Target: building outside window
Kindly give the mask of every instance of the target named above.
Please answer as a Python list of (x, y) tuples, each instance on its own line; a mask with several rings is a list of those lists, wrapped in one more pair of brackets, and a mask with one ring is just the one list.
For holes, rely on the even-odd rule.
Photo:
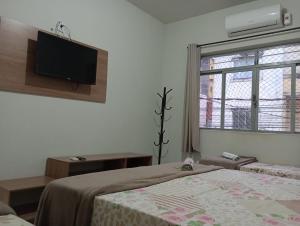
[(294, 44), (284, 45), (225, 54), (225, 55), (208, 56), (202, 57), (201, 62), (200, 87), (200, 128), (255, 131), (290, 132), (300, 132), (300, 44)]

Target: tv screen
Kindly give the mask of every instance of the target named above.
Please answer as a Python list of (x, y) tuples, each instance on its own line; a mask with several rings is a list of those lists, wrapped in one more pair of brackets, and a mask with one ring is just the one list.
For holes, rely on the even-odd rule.
[(62, 38), (43, 32), (39, 31), (38, 35), (36, 67), (36, 72), (41, 75), (43, 75), (60, 78), (71, 81), (84, 84), (89, 84), (91, 85), (96, 83), (97, 57), (97, 50), (84, 46)]

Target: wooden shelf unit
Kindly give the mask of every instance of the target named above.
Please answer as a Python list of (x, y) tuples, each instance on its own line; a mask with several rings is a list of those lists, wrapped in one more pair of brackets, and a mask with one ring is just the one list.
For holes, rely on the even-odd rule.
[(82, 156), (87, 159), (83, 161), (74, 161), (70, 160), (70, 156), (63, 157), (49, 158), (47, 159), (46, 176), (24, 178), (0, 181), (0, 200), (10, 206), (16, 211), (17, 215), (27, 221), (33, 223), (38, 205), (40, 197), (46, 185), (55, 179), (71, 176), (95, 172), (118, 169), (152, 165), (152, 156), (148, 155), (129, 153), (123, 153), (119, 154), (110, 154), (88, 155)]
[(34, 177), (17, 179), (7, 180), (0, 181), (0, 201), (4, 202), (13, 208), (20, 217), (29, 222), (33, 222), (35, 215), (36, 209), (37, 209), (40, 197), (46, 185), (54, 179), (44, 176), (40, 176), (38, 177)]
[(82, 161), (78, 161), (70, 160), (71, 156), (61, 157), (48, 158), (47, 161), (46, 172), (46, 176), (57, 179), (60, 178), (77, 175), (96, 172), (125, 168), (129, 168), (143, 166), (147, 166), (152, 165), (152, 155), (147, 155), (131, 153), (119, 153), (117, 154), (109, 154), (87, 155), (82, 155), (87, 159)]

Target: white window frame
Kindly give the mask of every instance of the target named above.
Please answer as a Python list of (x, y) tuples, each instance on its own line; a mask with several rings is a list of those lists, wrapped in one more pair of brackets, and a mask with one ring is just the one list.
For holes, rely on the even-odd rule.
[[(264, 48), (256, 48), (255, 51), (255, 60), (254, 65), (237, 67), (220, 69), (204, 70), (200, 72), (200, 76), (219, 74), (222, 74), (222, 81), (221, 116), (221, 123), (220, 128), (214, 128), (200, 127), (200, 129), (209, 130), (239, 131), (251, 132), (268, 133), (286, 133), (288, 134), (293, 133), (300, 134), (300, 132), (295, 132), (295, 123), (296, 119), (295, 115), (296, 107), (296, 68), (300, 66), (300, 60), (290, 61), (275, 63), (259, 64), (259, 50)], [(290, 131), (283, 131), (261, 130), (258, 129), (258, 113), (259, 82), (259, 74), (260, 70), (282, 68), (286, 67), (291, 67), (291, 120)], [(224, 128), (225, 104), (226, 80), (226, 74), (231, 73), (242, 72), (244, 71), (252, 71), (252, 93), (251, 116), (252, 120), (250, 130), (237, 129), (230, 129)], [(283, 45), (276, 45), (269, 48), (280, 46)], [(290, 43), (293, 44), (300, 44), (300, 43)], [(236, 51), (231, 54), (237, 53)], [(248, 51), (253, 50), (252, 48)], [(245, 50), (240, 51), (244, 52)], [(230, 54), (230, 52), (227, 53)]]

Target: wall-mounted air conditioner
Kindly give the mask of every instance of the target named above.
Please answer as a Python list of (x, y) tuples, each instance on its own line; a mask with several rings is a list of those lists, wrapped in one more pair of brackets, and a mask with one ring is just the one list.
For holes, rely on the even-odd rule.
[(258, 32), (278, 28), (283, 27), (283, 16), (282, 9), (280, 4), (277, 5), (275, 5), (261, 8), (256, 10), (248, 11), (241, 13), (233, 15), (227, 16), (225, 22), (226, 30), (229, 36), (235, 36)]

